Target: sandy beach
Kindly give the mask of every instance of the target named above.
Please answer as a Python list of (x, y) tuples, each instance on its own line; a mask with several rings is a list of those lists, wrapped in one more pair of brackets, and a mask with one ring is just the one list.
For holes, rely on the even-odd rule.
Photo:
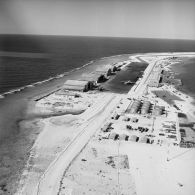
[[(130, 103), (130, 99), (137, 98), (143, 100), (148, 99), (155, 104), (159, 104), (163, 106), (168, 110), (167, 119), (163, 118), (156, 119), (153, 125), (156, 129), (162, 123), (168, 120), (173, 120), (178, 109), (187, 115), (190, 123), (195, 121), (194, 111), (193, 98), (179, 91), (172, 85), (165, 84), (159, 87), (147, 87), (147, 83), (154, 67), (159, 64), (168, 71), (171, 63), (178, 63), (172, 61), (171, 57), (185, 55), (190, 57), (195, 53), (151, 53), (149, 54), (123, 55), (104, 58), (95, 62), (88, 66), (76, 71), (65, 77), (51, 81), (42, 85), (27, 89), (19, 93), (8, 96), (0, 102), (8, 113), (3, 115), (4, 119), (0, 123), (8, 130), (7, 134), (1, 135), (7, 138), (2, 142), (1, 169), (4, 174), (4, 178), (1, 178), (2, 193), (7, 194), (15, 194), (19, 195), (26, 194), (84, 194), (130, 194), (147, 195), (155, 194), (156, 187), (152, 189), (153, 184), (148, 181), (155, 181), (159, 189), (165, 189), (162, 193), (178, 194), (193, 193), (193, 188), (192, 183), (195, 179), (190, 172), (191, 166), (191, 162), (194, 161), (194, 149), (190, 150), (189, 157), (184, 156), (176, 162), (167, 164), (167, 151), (169, 150), (170, 159), (188, 150), (173, 146), (169, 147), (170, 143), (159, 145), (155, 139), (153, 145), (141, 143), (134, 143), (130, 141), (108, 139), (110, 133), (103, 133), (101, 130), (104, 125), (109, 122), (114, 123), (112, 131), (118, 134), (126, 134), (130, 137), (132, 134), (126, 131), (125, 112)], [(62, 93), (58, 93), (67, 79), (77, 79), (82, 76), (95, 70), (113, 64), (126, 62), (130, 63), (135, 62), (140, 63), (147, 62), (149, 65), (144, 72), (143, 76), (135, 83), (128, 94), (120, 94), (109, 92), (90, 91), (85, 93), (81, 92), (67, 92), (62, 90)], [(180, 180), (184, 173), (179, 170), (179, 166), (185, 166), (185, 158), (190, 158), (188, 169), (185, 170), (190, 175)], [(150, 129), (152, 124), (143, 117), (135, 115)], [(121, 116), (118, 121), (110, 117), (117, 113)], [(168, 172), (167, 170), (173, 170), (179, 174), (172, 177), (172, 171)], [(185, 186), (182, 191), (178, 186), (180, 183)], [(165, 179), (170, 177), (170, 182), (163, 183)], [(10, 142), (10, 140), (15, 140), (17, 136), (17, 141)], [(159, 95), (161, 91), (166, 94)], [(152, 169), (156, 163), (155, 170)], [(173, 186), (168, 185), (174, 182)], [(167, 97), (170, 101), (165, 101)], [(15, 111), (10, 115), (12, 112), (11, 108)], [(174, 103), (170, 104), (171, 99)], [(9, 120), (14, 123), (8, 123)], [(163, 179), (157, 180), (163, 176)], [(174, 99), (177, 95), (178, 99)], [(139, 151), (139, 155), (135, 154)]]

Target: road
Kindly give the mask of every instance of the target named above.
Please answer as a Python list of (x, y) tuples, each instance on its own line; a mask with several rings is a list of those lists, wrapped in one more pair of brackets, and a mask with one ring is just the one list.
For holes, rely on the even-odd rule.
[[(150, 63), (144, 72), (143, 79), (142, 77), (141, 81), (138, 81), (131, 89), (128, 94), (128, 96), (133, 96), (134, 98), (134, 96), (138, 97), (142, 95), (147, 86), (147, 82), (150, 75), (153, 69), (157, 63), (159, 61), (155, 61), (151, 63)], [(140, 55), (139, 58), (141, 57)]]
[[(110, 117), (110, 113), (115, 109), (121, 98), (120, 96), (116, 97), (118, 96), (111, 94), (105, 101), (96, 106), (95, 113), (92, 114), (90, 119), (84, 129), (81, 129), (81, 130), (77, 135), (71, 142), (62, 152), (51, 164), (41, 177), (36, 188), (34, 193), (31, 194), (42, 195), (57, 195), (59, 191), (60, 187), (60, 182), (66, 169), (67, 169), (70, 164), (85, 146), (94, 134), (101, 126), (105, 120), (109, 117)], [(92, 109), (94, 113), (94, 109), (92, 108)]]

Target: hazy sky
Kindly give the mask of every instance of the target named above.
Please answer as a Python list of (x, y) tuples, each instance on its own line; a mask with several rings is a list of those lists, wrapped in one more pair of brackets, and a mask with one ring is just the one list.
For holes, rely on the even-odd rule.
[(195, 0), (0, 0), (0, 33), (3, 34), (11, 33), (18, 34), (41, 34), (64, 35), (102, 36), (133, 37), (169, 38), (182, 39), (195, 39)]

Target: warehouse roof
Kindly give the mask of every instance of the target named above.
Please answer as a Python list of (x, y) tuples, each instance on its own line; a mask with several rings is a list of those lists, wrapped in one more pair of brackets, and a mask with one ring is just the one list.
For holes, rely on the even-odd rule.
[(83, 91), (84, 89), (84, 87), (80, 85), (81, 86), (77, 85), (64, 85), (64, 87), (66, 90), (70, 90)]
[(68, 80), (63, 84), (68, 85), (76, 86), (74, 85), (79, 86), (83, 86), (89, 83), (87, 82), (89, 81), (77, 80)]

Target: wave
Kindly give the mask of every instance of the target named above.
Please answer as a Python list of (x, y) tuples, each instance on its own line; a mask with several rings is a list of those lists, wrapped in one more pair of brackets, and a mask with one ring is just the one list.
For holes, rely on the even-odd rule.
[[(71, 73), (81, 69), (87, 66), (88, 66), (98, 60), (97, 58), (96, 60), (92, 60), (80, 67), (75, 68), (69, 71), (65, 72), (61, 74), (59, 74), (53, 77), (49, 77), (49, 78), (44, 80), (35, 82), (30, 84), (28, 84), (19, 88), (13, 89), (10, 90), (1, 94), (0, 95), (0, 99), (6, 98), (5, 97), (5, 96), (17, 93), (24, 90), (24, 89), (31, 88), (36, 87), (34, 86), (40, 85), (44, 83), (49, 82), (53, 80), (62, 78), (62, 77), (66, 76)], [(104, 59), (118, 56), (122, 56), (120, 55), (114, 55), (112, 56), (102, 57), (98, 59), (102, 59), (100, 60)]]
[[(53, 77), (49, 77), (49, 78), (42, 81), (40, 81), (30, 84), (24, 86), (16, 89), (11, 89), (10, 91), (0, 94), (0, 99), (2, 99), (6, 96), (10, 94), (16, 93), (21, 91), (27, 88), (36, 87), (34, 86), (40, 85), (44, 83), (52, 81), (52, 80), (61, 78), (68, 75), (69, 74), (73, 72), (83, 68), (93, 63), (99, 59), (100, 60), (101, 60), (114, 57), (125, 55), (130, 55), (132, 56), (136, 54), (137, 56), (137, 53), (133, 53), (131, 54), (123, 54), (108, 56), (99, 58), (95, 60), (90, 61), (86, 64), (80, 67), (78, 67), (67, 72), (65, 72), (61, 74), (59, 74)], [(174, 52), (174, 54), (179, 55), (183, 54), (184, 55), (190, 55), (194, 56), (195, 54), (195, 52)], [(159, 54), (159, 52), (155, 52), (151, 53), (144, 53), (144, 55), (152, 55)], [(173, 53), (167, 52), (165, 53), (161, 52), (161, 55), (169, 55)]]
[(68, 75), (69, 74), (76, 71), (81, 69), (95, 62), (93, 60), (89, 62), (88, 63), (83, 65), (83, 66), (75, 68), (67, 72), (65, 72), (61, 74), (59, 74), (53, 77), (48, 77), (50, 78), (40, 81), (38, 81), (34, 83), (28, 84), (19, 88), (13, 89), (10, 90), (1, 94), (0, 95), (0, 99), (2, 99), (6, 97), (8, 95), (17, 93), (27, 88), (31, 88), (44, 83), (49, 82), (53, 80), (61, 78)]

